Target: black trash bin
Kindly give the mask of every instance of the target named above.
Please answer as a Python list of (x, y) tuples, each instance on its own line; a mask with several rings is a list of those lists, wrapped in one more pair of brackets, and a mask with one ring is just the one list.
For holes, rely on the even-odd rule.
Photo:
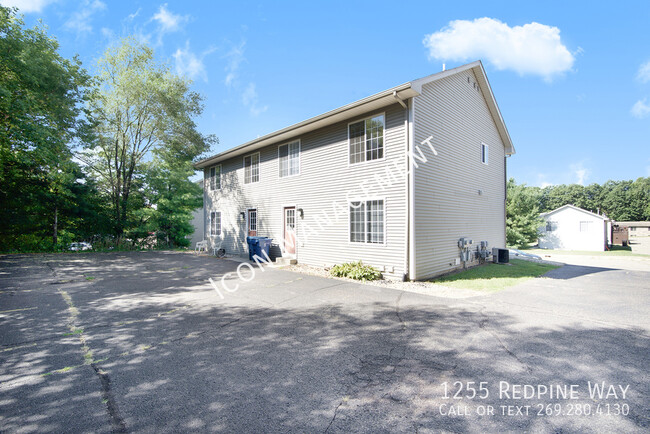
[(265, 260), (270, 260), (270, 249), (272, 238), (264, 237), (258, 237), (257, 254), (261, 259)]

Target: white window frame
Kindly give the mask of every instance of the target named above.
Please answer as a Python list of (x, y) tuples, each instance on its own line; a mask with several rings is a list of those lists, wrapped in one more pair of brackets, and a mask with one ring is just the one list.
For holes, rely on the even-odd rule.
[[(591, 229), (593, 225), (593, 221), (580, 221), (579, 224), (579, 232), (584, 233), (591, 232)], [(585, 228), (583, 231), (583, 223)]]
[[(385, 160), (386, 156), (386, 133), (387, 127), (386, 116), (385, 112), (380, 112), (354, 121), (347, 124), (347, 150), (346, 155), (348, 166), (353, 166), (362, 165), (366, 163), (372, 163), (372, 162)], [(366, 158), (367, 148), (367, 139), (365, 136), (366, 132), (365, 126), (365, 122), (375, 117), (379, 117), (380, 115), (383, 119), (384, 129), (382, 139), (382, 156), (383, 157), (369, 160)], [(358, 123), (364, 121), (364, 160), (359, 162), (352, 163), (350, 160), (350, 125)]]
[[(385, 197), (365, 197), (363, 198), (358, 198), (348, 199), (347, 216), (347, 237), (349, 245), (360, 246), (387, 246), (387, 240), (386, 234), (387, 228), (387, 202)], [(367, 202), (372, 201), (383, 201), (383, 226), (382, 243), (368, 242), (367, 221)], [(351, 217), (350, 213), (353, 202), (364, 202), (364, 224), (366, 241), (351, 241)]]
[[(285, 143), (278, 146), (278, 178), (287, 178), (300, 175), (301, 171), (301, 141), (299, 138), (298, 140), (294, 140), (290, 142)], [(294, 144), (297, 143), (298, 147), (298, 159), (297, 157), (298, 162), (297, 166), (298, 168), (298, 172), (294, 174), (282, 175), (280, 161), (281, 157), (280, 156), (280, 148), (284, 146), (288, 146), (287, 153), (288, 151), (287, 160), (287, 164), (289, 164), (290, 149), (290, 145)]]
[(486, 165), (488, 165), (489, 161), (489, 146), (485, 143), (481, 142), (481, 162)]
[[(209, 221), (210, 235), (211, 237), (220, 236), (222, 232), (222, 215), (220, 211), (212, 211), (210, 212)], [(216, 219), (217, 214), (218, 216), (218, 221), (219, 223), (218, 228), (214, 227), (213, 224)]]
[[(245, 185), (252, 184), (260, 182), (261, 176), (261, 159), (260, 152), (255, 152), (257, 153), (252, 153), (244, 156), (243, 159), (244, 179), (244, 183)], [(258, 174), (256, 182), (252, 180), (252, 176), (250, 181), (247, 180), (246, 175), (246, 159), (247, 157), (251, 157), (251, 161), (252, 163), (252, 156), (257, 155), (258, 162), (257, 165), (258, 167), (257, 176)], [(252, 168), (253, 166), (251, 163), (251, 172), (252, 172)]]
[[(222, 165), (220, 164), (218, 165), (212, 166), (208, 168), (208, 178), (207, 176), (208, 182), (208, 191), (213, 191), (220, 190), (221, 188), (221, 179)], [(216, 183), (218, 183), (218, 187), (213, 186), (213, 179), (212, 172), (213, 168), (215, 170), (215, 174), (214, 178), (216, 178)], [(218, 178), (216, 175), (216, 171), (218, 167), (219, 169)]]

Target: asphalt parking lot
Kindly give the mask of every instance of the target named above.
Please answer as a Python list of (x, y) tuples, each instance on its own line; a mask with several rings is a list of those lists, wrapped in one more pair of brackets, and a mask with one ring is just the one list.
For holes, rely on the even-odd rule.
[[(0, 431), (9, 432), (398, 432), (647, 432), (650, 426), (650, 381), (648, 370), (650, 355), (650, 270), (636, 266), (579, 263), (557, 269), (542, 277), (494, 294), (464, 299), (447, 299), (300, 274), (277, 269), (249, 270), (243, 282), (234, 275), (238, 262), (175, 252), (49, 254), (0, 256)], [(567, 392), (570, 397), (548, 397), (539, 386)], [(606, 394), (590, 396), (595, 383), (603, 385)], [(535, 388), (534, 396), (523, 396), (524, 384)]]

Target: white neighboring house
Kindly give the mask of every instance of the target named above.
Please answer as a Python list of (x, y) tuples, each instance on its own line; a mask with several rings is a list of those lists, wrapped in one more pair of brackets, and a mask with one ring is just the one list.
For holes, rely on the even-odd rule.
[(611, 220), (604, 215), (599, 215), (572, 205), (566, 205), (541, 215), (547, 223), (539, 230), (539, 247), (545, 249), (583, 250), (590, 251), (604, 251), (611, 242)]

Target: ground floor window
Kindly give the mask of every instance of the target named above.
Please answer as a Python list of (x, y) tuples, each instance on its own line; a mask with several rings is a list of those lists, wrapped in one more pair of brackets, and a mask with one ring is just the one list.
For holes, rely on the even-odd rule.
[(210, 235), (213, 236), (217, 236), (221, 234), (221, 212), (211, 212), (210, 217)]
[(351, 202), (349, 207), (350, 217), (350, 242), (369, 243), (373, 243), (380, 244), (384, 243), (384, 227), (385, 223), (384, 200), (368, 200), (366, 201), (357, 201)]

